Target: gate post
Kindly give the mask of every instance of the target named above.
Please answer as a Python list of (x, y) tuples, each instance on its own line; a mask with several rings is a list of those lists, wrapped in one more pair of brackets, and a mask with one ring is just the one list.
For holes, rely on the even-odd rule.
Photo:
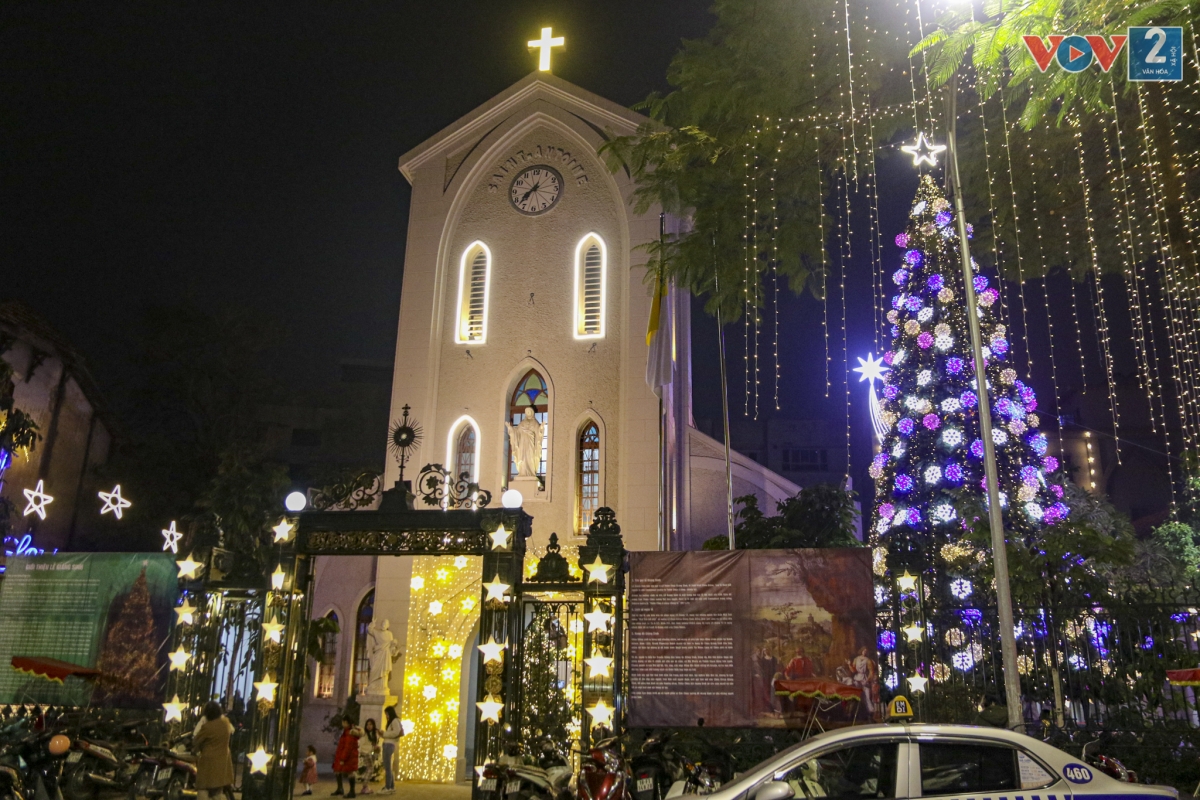
[(477, 768), (498, 758), (508, 743), (515, 740), (519, 733), (518, 686), (520, 676), (515, 665), (522, 628), (520, 594), (527, 538), (532, 534), (532, 518), (521, 509), (484, 511), (481, 523), (489, 538), (490, 545), (482, 560), (482, 590), (477, 659), (479, 679), (476, 704), (468, 712), (479, 714), (476, 727), (474, 761)]
[(623, 691), (625, 552), (614, 510), (602, 506), (595, 513), (584, 545), (579, 548), (579, 566), (583, 571), (583, 590), (587, 623), (584, 630), (584, 661), (595, 658), (610, 659), (607, 674), (589, 664), (582, 683), (584, 714), (580, 734), (581, 748), (586, 751), (590, 745), (592, 728), (601, 728), (618, 735), (623, 727), (624, 701)]

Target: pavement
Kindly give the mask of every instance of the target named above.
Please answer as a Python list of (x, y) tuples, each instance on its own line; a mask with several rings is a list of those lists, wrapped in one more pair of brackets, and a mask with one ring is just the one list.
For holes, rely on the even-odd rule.
[[(471, 793), (471, 786), (467, 784), (460, 785), (424, 782), (397, 782), (395, 793), (390, 795), (380, 794), (381, 784), (371, 784), (372, 793), (365, 796), (391, 800), (469, 800)], [(322, 776), (320, 781), (314, 788), (312, 800), (323, 800), (329, 797), (336, 788), (336, 782), (333, 778)], [(300, 797), (304, 789), (303, 785), (297, 785), (293, 795), (296, 799)], [(364, 797), (360, 790), (356, 797)]]

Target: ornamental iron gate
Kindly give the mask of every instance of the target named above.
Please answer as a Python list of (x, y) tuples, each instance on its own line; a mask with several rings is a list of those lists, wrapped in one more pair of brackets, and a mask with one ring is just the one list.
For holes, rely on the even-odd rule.
[[(359, 510), (373, 499), (358, 480), (354, 497), (325, 506), (346, 509), (305, 511), (276, 525), (264, 584), (254, 587), (232, 587), (200, 577), (184, 580), (181, 593), (192, 612), (180, 615), (172, 646), (189, 654), (187, 669), (171, 672), (166, 708), (172, 736), (192, 729), (204, 702), (216, 696), (231, 701), (228, 693), (252, 685), (255, 697), (244, 696), (246, 725), (242, 787), (245, 800), (291, 797), (302, 753), (299, 735), (305, 689), (315, 556), (340, 555), (405, 556), (481, 556), (483, 580), (476, 668), (480, 678), (477, 694), (474, 757), (477, 766), (499, 757), (512, 744), (527, 741), (525, 734), (553, 723), (576, 732), (570, 739), (588, 745), (593, 727), (619, 732), (625, 701), (622, 680), (625, 551), (613, 511), (599, 508), (578, 559), (585, 576), (572, 580), (555, 538), (532, 578), (522, 578), (527, 540), (532, 532), (532, 518), (521, 509), (487, 509), (490, 494), (464, 478), (453, 480), (439, 464), (422, 469), (417, 489), (432, 510), (414, 510), (407, 482), (381, 494), (378, 510)], [(210, 559), (209, 575), (220, 557), (219, 552)]]

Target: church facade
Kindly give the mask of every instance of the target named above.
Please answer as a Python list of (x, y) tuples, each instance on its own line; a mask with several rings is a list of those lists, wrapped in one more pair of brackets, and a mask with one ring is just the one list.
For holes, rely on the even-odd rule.
[[(466, 473), (498, 501), (503, 491), (516, 489), (534, 522), (529, 551), (539, 555), (554, 532), (567, 551), (581, 541), (597, 507), (613, 507), (629, 550), (689, 549), (726, 530), (724, 448), (691, 425), (689, 298), (682, 291), (667, 292), (660, 335), (669, 337), (672, 365), (668, 382), (657, 394), (646, 382), (647, 324), (653, 299), (640, 247), (661, 235), (659, 211), (633, 212), (634, 182), (624, 170), (610, 171), (598, 151), (611, 137), (632, 134), (647, 118), (546, 73), (537, 71), (401, 157), (398, 168), (413, 186), (391, 401), (394, 420), (409, 406), (424, 435), (404, 477), (412, 480), (419, 465), (438, 462), (456, 474)], [(334, 737), (322, 729), (326, 720), (365, 682), (367, 625), (387, 618), (402, 647), (388, 686), (410, 733), (401, 743), (401, 770), (411, 779), (464, 779), (470, 771), (473, 709), (479, 566), (463, 558), (442, 565), (436, 558), (321, 558), (317, 564), (313, 616), (336, 616), (342, 633), (327, 638), (324, 660), (314, 665), (304, 717), (304, 744), (313, 743), (327, 765)], [(794, 493), (799, 487), (734, 453), (735, 494), (759, 493), (764, 505)], [(398, 466), (391, 462), (383, 482), (390, 487), (399, 477)], [(428, 683), (436, 669), (442, 683)]]

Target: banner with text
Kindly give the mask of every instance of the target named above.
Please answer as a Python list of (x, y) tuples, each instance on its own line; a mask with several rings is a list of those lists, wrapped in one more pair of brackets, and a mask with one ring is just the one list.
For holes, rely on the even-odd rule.
[(86, 554), (78, 553), (9, 558), (0, 594), (0, 703), (88, 704), (127, 708), (156, 708), (162, 701), (166, 656), (165, 643), (171, 629), (178, 592), (176, 564), (171, 554)]
[(755, 551), (634, 552), (630, 554), (629, 609), (629, 725), (633, 727), (683, 726), (809, 728), (871, 722), (881, 719), (875, 643), (874, 597), (868, 548)]

